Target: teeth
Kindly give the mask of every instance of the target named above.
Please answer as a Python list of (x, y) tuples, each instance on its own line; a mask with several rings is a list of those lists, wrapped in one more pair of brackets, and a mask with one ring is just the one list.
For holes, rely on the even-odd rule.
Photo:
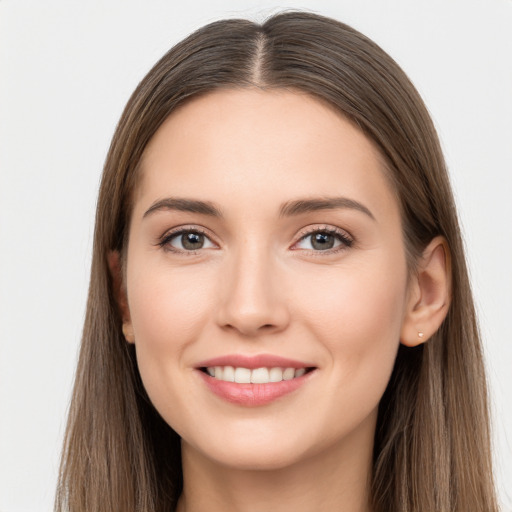
[(297, 369), (293, 368), (282, 368), (278, 367), (268, 368), (264, 367), (251, 370), (247, 368), (227, 366), (207, 367), (207, 373), (211, 376), (217, 379), (229, 382), (244, 383), (253, 383), (262, 384), (278, 382), (285, 380), (289, 380), (300, 377), (306, 373), (306, 368), (301, 368)]
[(284, 379), (283, 378), (283, 371), (281, 368), (277, 367), (278, 368), (271, 368), (269, 374), (269, 381), (272, 382), (279, 382)]
[(268, 383), (269, 381), (269, 372), (267, 368), (256, 368), (258, 369), (253, 369), (251, 373), (251, 383)]
[(224, 380), (230, 382), (234, 382), (235, 380), (235, 371), (233, 367), (231, 366), (226, 366), (224, 368), (222, 380)]
[(301, 376), (305, 374), (306, 370), (305, 368), (300, 368), (295, 371), (295, 373), (294, 377), (296, 378)]
[(237, 383), (250, 383), (251, 381), (251, 371), (250, 369), (238, 367), (237, 369), (236, 367), (234, 374), (236, 384)]
[(295, 369), (293, 368), (286, 368), (283, 372), (283, 380), (290, 380), (294, 378), (295, 374)]

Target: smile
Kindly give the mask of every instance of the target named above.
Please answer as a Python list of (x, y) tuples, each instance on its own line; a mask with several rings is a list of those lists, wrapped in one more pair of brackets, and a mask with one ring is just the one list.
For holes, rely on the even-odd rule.
[(239, 354), (232, 354), (204, 361), (196, 365), (197, 374), (201, 377), (207, 389), (215, 395), (232, 404), (248, 407), (263, 406), (292, 393), (305, 385), (316, 373), (317, 367), (309, 362), (299, 361), (268, 354), (264, 354), (248, 356)]
[(212, 377), (219, 380), (227, 382), (260, 384), (275, 383), (289, 380), (300, 377), (306, 373), (307, 368), (297, 368), (289, 367), (285, 368), (277, 367), (270, 367), (272, 368), (263, 367), (252, 369), (243, 367), (223, 366), (211, 366), (206, 368), (206, 372)]

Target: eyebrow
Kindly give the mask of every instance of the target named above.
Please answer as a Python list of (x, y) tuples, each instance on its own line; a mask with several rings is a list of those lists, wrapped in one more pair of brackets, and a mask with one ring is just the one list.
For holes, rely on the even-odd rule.
[(371, 211), (365, 206), (359, 202), (349, 198), (343, 197), (328, 197), (326, 198), (321, 198), (301, 199), (287, 202), (280, 208), (280, 217), (289, 216), (294, 216), (316, 211), (321, 210), (344, 209), (349, 209), (356, 210), (365, 214), (373, 220), (376, 220)]
[(144, 213), (143, 218), (144, 218), (157, 211), (181, 211), (200, 214), (215, 217), (222, 218), (223, 216), (221, 210), (211, 202), (181, 198), (166, 198), (154, 202), (148, 210)]
[[(323, 198), (300, 199), (287, 202), (282, 205), (278, 216), (283, 217), (297, 216), (303, 214), (321, 210), (350, 209), (358, 211), (363, 213), (375, 221), (375, 218), (371, 211), (365, 206), (359, 202), (349, 198), (343, 197), (329, 197)], [(143, 218), (144, 218), (158, 211), (181, 211), (200, 214), (218, 218), (224, 218), (221, 209), (212, 202), (182, 198), (166, 198), (155, 201), (148, 210), (144, 213)]]

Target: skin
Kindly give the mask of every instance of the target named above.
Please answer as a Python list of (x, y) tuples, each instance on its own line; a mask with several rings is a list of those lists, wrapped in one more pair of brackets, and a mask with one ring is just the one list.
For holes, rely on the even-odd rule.
[[(370, 141), (340, 114), (317, 100), (295, 91), (221, 90), (193, 100), (180, 108), (165, 121), (147, 146), (142, 163), (142, 177), (134, 201), (121, 302), (126, 340), (135, 343), (140, 374), (149, 396), (159, 413), (182, 437), (184, 488), (178, 511), (359, 511), (368, 511), (369, 481), (378, 404), (388, 382), (400, 341), (410, 345), (426, 342), (445, 316), (449, 301), (449, 285), (444, 240), (434, 240), (426, 250), (416, 275), (408, 276), (399, 207), (379, 154)], [(210, 392), (195, 368), (200, 361), (227, 354), (255, 355), (264, 353), (297, 359), (317, 368), (299, 389), (265, 406), (246, 407), (228, 402)], [(329, 198), (337, 196), (359, 202), (372, 214), (350, 207), (329, 208), (281, 217), (280, 207), (296, 199)], [(170, 197), (207, 201), (221, 209), (222, 218), (194, 212), (159, 209), (146, 213), (157, 201)], [(180, 236), (168, 239), (175, 228), (198, 229), (207, 236), (203, 248), (188, 252), (180, 246)], [(323, 251), (313, 247), (311, 233), (335, 229), (352, 243), (337, 239), (334, 249)]]

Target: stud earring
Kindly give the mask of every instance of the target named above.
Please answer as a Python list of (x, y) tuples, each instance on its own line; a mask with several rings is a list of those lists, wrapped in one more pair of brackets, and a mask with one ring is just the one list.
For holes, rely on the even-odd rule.
[(419, 333), (418, 331), (418, 336), (421, 340), (424, 336), (424, 333), (420, 331)]

